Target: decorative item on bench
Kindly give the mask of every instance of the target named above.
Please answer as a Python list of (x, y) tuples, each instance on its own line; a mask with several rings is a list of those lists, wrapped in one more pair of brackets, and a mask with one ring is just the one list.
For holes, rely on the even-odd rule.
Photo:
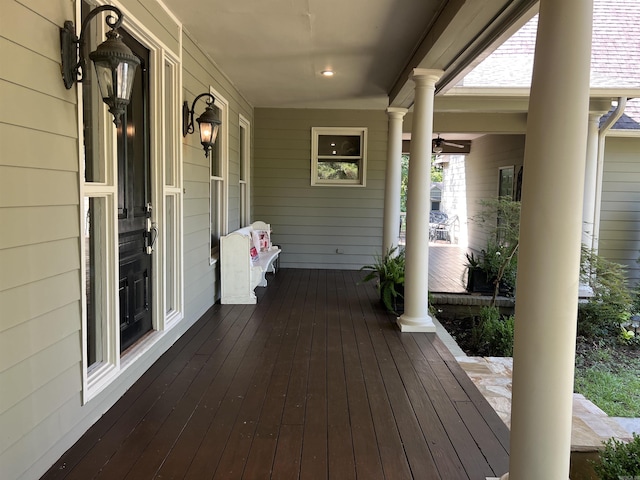
[(254, 304), (258, 301), (254, 291), (256, 286), (267, 286), (266, 273), (276, 273), (276, 261), (281, 251), (279, 247), (272, 245), (270, 239), (270, 225), (263, 222), (257, 221), (250, 225), (222, 237), (220, 241), (221, 295), (221, 304)]
[(261, 251), (260, 246), (259, 238), (255, 230), (251, 232), (250, 251), (250, 256), (252, 265), (256, 265), (259, 261), (259, 252)]
[(253, 265), (257, 264), (259, 260), (259, 254), (254, 241), (254, 243), (251, 244), (250, 249), (250, 255), (251, 261)]
[(254, 239), (254, 243), (256, 244), (256, 247), (259, 252), (264, 252), (269, 250), (272, 246), (270, 240), (270, 232), (267, 230), (253, 230), (252, 234)]

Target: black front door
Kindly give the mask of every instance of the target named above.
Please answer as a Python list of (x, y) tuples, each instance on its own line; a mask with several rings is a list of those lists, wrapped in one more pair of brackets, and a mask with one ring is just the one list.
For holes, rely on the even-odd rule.
[(152, 271), (151, 254), (147, 252), (147, 234), (151, 213), (149, 123), (149, 81), (148, 77), (149, 51), (125, 32), (121, 31), (125, 42), (142, 62), (136, 73), (130, 103), (122, 119), (122, 123), (117, 132), (118, 182), (118, 216), (119, 260), (120, 350), (125, 350), (152, 329)]

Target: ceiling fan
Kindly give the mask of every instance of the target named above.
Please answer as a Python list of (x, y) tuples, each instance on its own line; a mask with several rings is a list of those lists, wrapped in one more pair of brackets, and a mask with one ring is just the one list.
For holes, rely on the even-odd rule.
[(435, 154), (439, 154), (443, 152), (443, 149), (444, 145), (450, 146), (458, 148), (465, 148), (464, 145), (454, 143), (444, 140), (446, 139), (441, 138), (439, 134), (438, 134), (437, 138), (433, 140), (433, 151)]

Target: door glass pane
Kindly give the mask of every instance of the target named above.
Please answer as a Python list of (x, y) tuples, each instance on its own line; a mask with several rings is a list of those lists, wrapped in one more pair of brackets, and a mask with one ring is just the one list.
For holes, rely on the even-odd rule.
[(239, 178), (240, 176), (240, 181), (247, 181), (246, 174), (246, 165), (245, 167), (246, 159), (246, 155), (247, 155), (245, 143), (246, 139), (246, 130), (241, 124), (240, 129), (240, 173)]
[(104, 314), (105, 296), (103, 280), (106, 270), (105, 249), (101, 247), (107, 239), (103, 228), (106, 223), (106, 198), (85, 197), (84, 202), (85, 221), (84, 226), (85, 250), (86, 296), (87, 328), (87, 344), (88, 366), (105, 361), (105, 346), (106, 338), (104, 329), (105, 319)]
[(243, 227), (248, 224), (247, 213), (247, 187), (246, 183), (241, 183), (240, 186), (240, 225)]
[(239, 181), (240, 193), (240, 226), (243, 227), (249, 223), (248, 214), (248, 190), (247, 186), (249, 165), (249, 150), (247, 134), (248, 134), (248, 121), (245, 125), (243, 117), (241, 118), (240, 125), (240, 177)]
[(175, 125), (175, 120), (172, 107), (175, 103), (173, 87), (175, 83), (175, 67), (170, 63), (165, 61), (165, 96), (164, 94), (165, 109), (165, 184), (169, 186), (175, 186), (175, 180), (174, 156), (175, 152), (175, 133), (178, 129)]
[[(221, 138), (222, 131), (219, 131), (217, 139), (212, 148), (210, 152), (211, 166), (211, 177), (222, 177), (222, 159)], [(221, 113), (219, 108), (214, 107), (214, 109), (219, 118), (221, 118)], [(223, 124), (222, 128), (227, 128)]]
[(219, 241), (221, 233), (221, 220), (222, 214), (221, 210), (222, 206), (222, 184), (221, 180), (211, 179), (211, 203), (212, 201), (211, 210), (211, 252), (212, 256), (216, 256), (219, 248)]
[(166, 280), (165, 287), (165, 313), (169, 314), (176, 309), (175, 300), (176, 295), (175, 278), (175, 251), (176, 247), (175, 234), (175, 196), (167, 196), (165, 202), (165, 233), (165, 258), (166, 272), (165, 276)]

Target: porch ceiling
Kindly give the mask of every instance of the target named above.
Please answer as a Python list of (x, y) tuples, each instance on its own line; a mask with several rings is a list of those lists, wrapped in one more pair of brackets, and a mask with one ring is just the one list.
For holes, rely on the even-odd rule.
[[(414, 67), (443, 69), (446, 73), (439, 85), (440, 90), (459, 76), (482, 54), (524, 18), (529, 18), (537, 0), (392, 0), (289, 0), (227, 2), (222, 0), (164, 0), (167, 5), (206, 52), (255, 107), (338, 108), (382, 109), (389, 105), (410, 107), (413, 100), (413, 89), (408, 76)], [(322, 70), (333, 70), (335, 74), (331, 79), (320, 75)]]

